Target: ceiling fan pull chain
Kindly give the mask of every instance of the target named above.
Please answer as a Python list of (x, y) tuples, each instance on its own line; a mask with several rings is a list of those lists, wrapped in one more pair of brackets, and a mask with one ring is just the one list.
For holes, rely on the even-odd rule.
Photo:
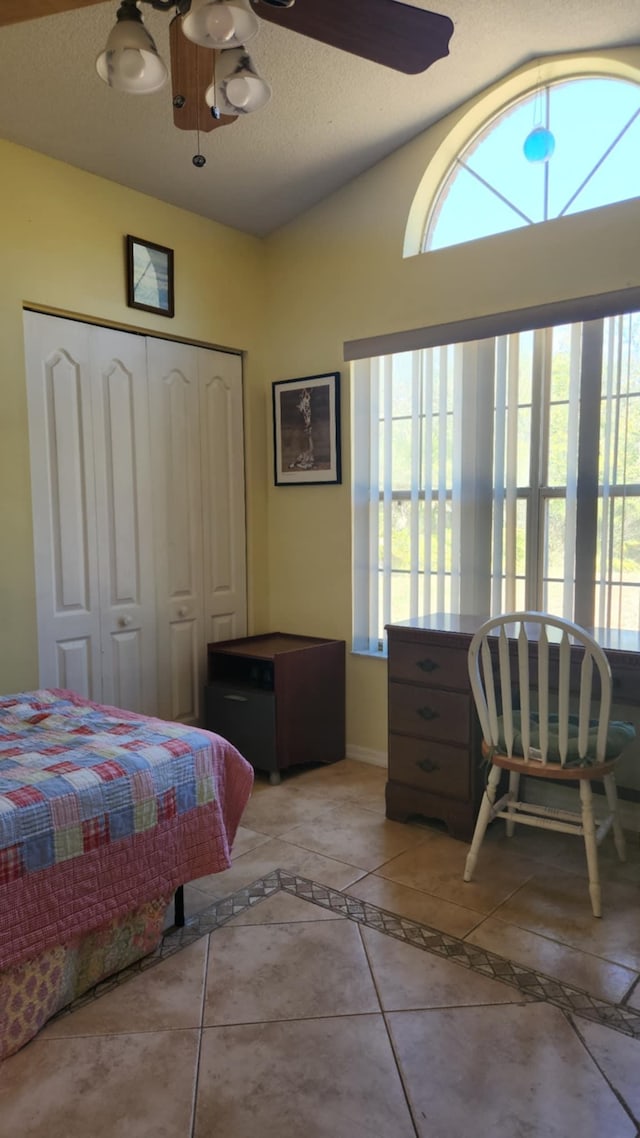
[[(197, 99), (196, 106), (196, 122), (197, 144), (197, 152), (192, 159), (193, 164), (198, 168), (202, 168), (206, 163), (206, 157), (201, 153), (200, 144), (200, 116), (201, 110), (200, 103), (200, 99)], [(200, 92), (199, 55), (196, 55), (195, 67), (196, 73), (196, 89)]]
[(217, 104), (217, 85), (216, 68), (218, 56), (217, 50), (214, 54), (212, 87), (214, 94), (214, 99), (216, 100), (210, 108), (210, 113), (214, 119), (219, 120), (221, 116), (221, 112), (219, 107)]

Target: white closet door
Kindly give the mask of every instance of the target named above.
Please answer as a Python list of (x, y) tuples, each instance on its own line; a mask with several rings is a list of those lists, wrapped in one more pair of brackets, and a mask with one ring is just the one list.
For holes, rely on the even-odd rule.
[(41, 685), (68, 687), (92, 698), (146, 713), (156, 712), (155, 612), (145, 344), (142, 337), (33, 313), (25, 313), (40, 672)]
[(153, 512), (157, 611), (158, 679), (159, 714), (167, 719), (192, 724), (200, 720), (204, 676), (202, 498), (201, 491), (198, 374), (198, 348), (149, 337), (147, 344), (147, 358), (152, 446), (151, 464), (154, 504)]
[(25, 312), (26, 351), (39, 653), (39, 681), (41, 686), (70, 688), (89, 698), (101, 698), (100, 607), (97, 567), (97, 532), (91, 403), (90, 329), (81, 323)]
[(246, 635), (246, 545), (242, 378), (242, 362), (240, 356), (199, 348), (198, 363), (200, 406), (202, 486), (203, 492), (204, 591), (205, 641), (210, 642)]
[(138, 335), (97, 327), (92, 329), (92, 395), (94, 451), (96, 474), (96, 497), (102, 653), (102, 698), (106, 703), (148, 714), (157, 714), (157, 676), (154, 566), (145, 337)]

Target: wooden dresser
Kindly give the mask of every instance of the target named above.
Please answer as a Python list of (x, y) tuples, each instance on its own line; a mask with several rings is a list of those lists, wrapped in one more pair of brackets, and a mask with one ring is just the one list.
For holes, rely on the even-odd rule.
[[(386, 813), (388, 818), (405, 822), (412, 814), (443, 821), (453, 836), (470, 841), (484, 786), (485, 769), (482, 764), (481, 737), (468, 678), (467, 653), (472, 636), (485, 617), (435, 614), (388, 626), (388, 781), (386, 787)], [(640, 634), (635, 632), (589, 629), (606, 652), (612, 670), (614, 718), (638, 720), (635, 710), (640, 704)], [(617, 778), (619, 798), (640, 801), (639, 746), (631, 746), (620, 761)], [(578, 652), (572, 669), (578, 689), (580, 657)], [(509, 647), (514, 653), (517, 648), (515, 640)]]
[(473, 618), (433, 617), (388, 626), (388, 779), (386, 787), (386, 816), (393, 820), (406, 821), (412, 814), (442, 820), (453, 837), (470, 841), (483, 788), (483, 776), (480, 733), (468, 680), (467, 649), (479, 621)]

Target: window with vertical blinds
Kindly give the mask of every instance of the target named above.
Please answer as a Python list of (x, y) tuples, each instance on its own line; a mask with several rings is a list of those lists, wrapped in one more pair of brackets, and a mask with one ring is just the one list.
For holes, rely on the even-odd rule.
[(353, 367), (353, 457), (354, 651), (384, 652), (384, 625), (422, 614), (440, 612), (490, 615), (521, 608), (541, 609), (590, 627), (640, 629), (640, 312), (630, 313), (357, 360)]

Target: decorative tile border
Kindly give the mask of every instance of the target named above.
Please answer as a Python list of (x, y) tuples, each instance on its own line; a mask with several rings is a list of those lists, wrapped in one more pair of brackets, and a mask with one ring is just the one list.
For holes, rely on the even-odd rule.
[(203, 936), (213, 932), (262, 901), (280, 892), (291, 895), (457, 964), (479, 974), (516, 988), (526, 1001), (544, 1001), (555, 1005), (565, 1013), (595, 1022), (631, 1037), (640, 1039), (640, 1011), (598, 999), (584, 991), (429, 926), (398, 915), (333, 888), (325, 886), (282, 869), (277, 869), (230, 895), (214, 902), (201, 912), (187, 919), (184, 927), (168, 929), (155, 952), (116, 975), (102, 982), (59, 1013), (62, 1017), (116, 988), (132, 976), (148, 970)]

